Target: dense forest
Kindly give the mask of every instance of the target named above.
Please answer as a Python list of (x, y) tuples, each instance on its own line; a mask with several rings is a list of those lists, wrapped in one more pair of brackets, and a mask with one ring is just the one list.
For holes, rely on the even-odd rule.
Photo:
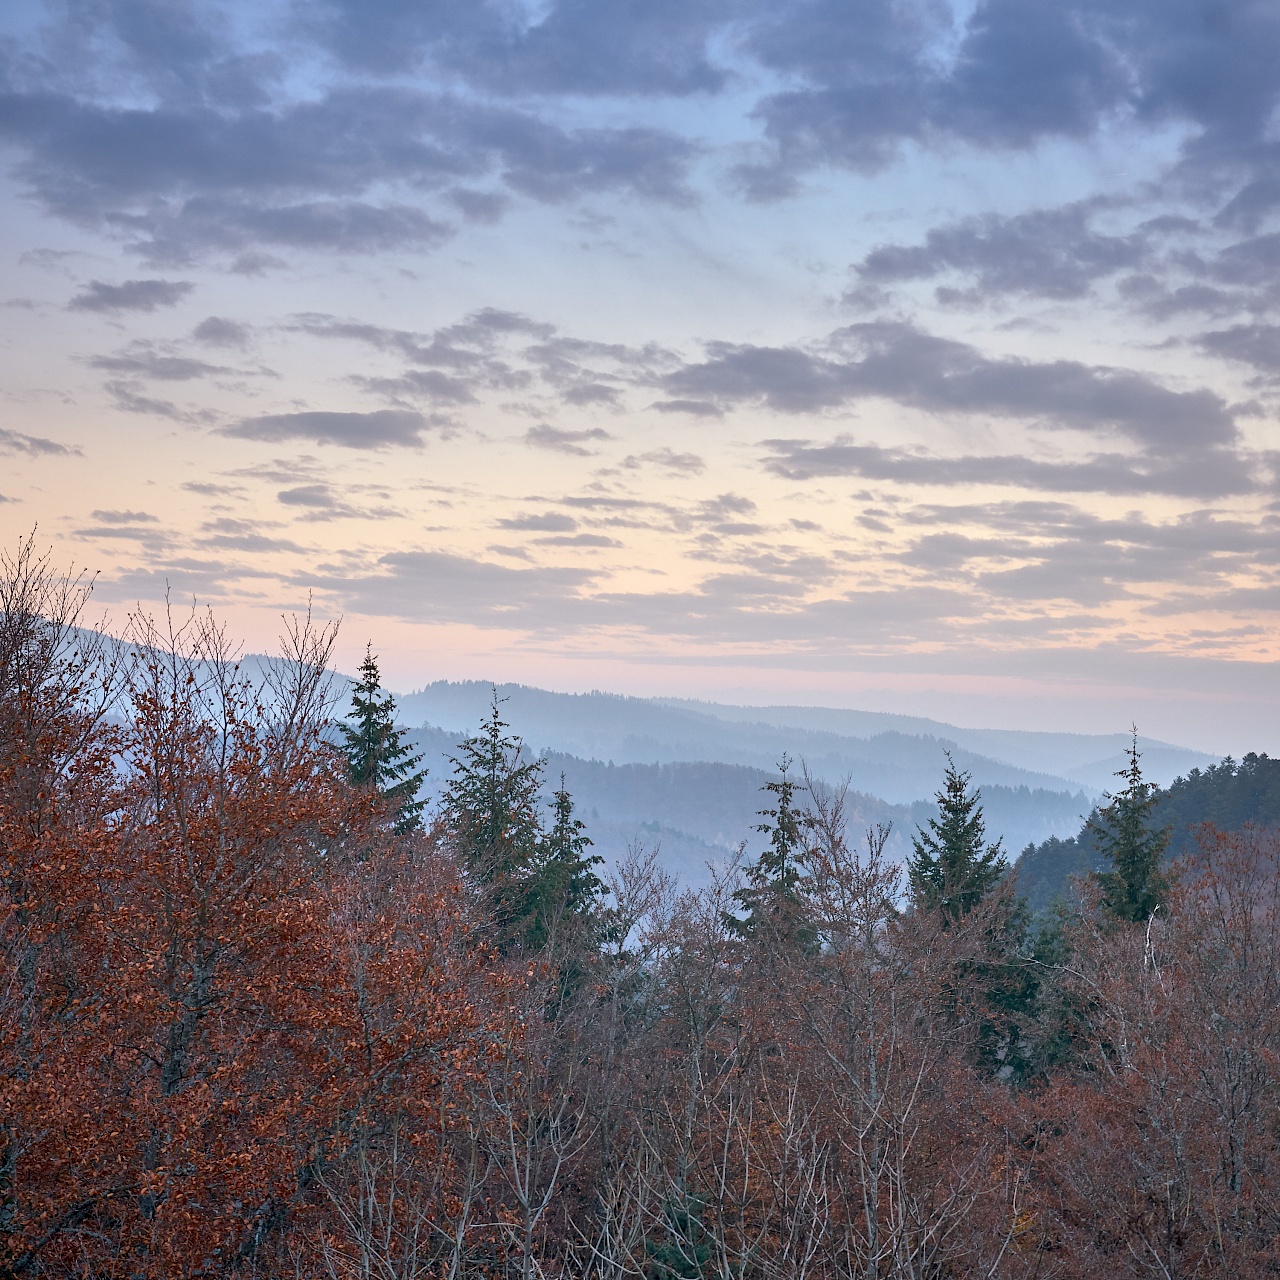
[(420, 799), (421, 766), (369, 651), (348, 704), (335, 706), (329, 674), (335, 631), (302, 618), (287, 625), (280, 659), (252, 679), (214, 618), (135, 618), (123, 644), (84, 627), (89, 581), (63, 574), (28, 541), (0, 569), (0, 840), (4, 981), (0, 1020), (0, 1275), (76, 1277), (571, 1277), (650, 1280), (1273, 1275), (1280, 1269), (1280, 903), (1275, 832), (1235, 822), (1275, 780), (1261, 757), (1215, 767), (1161, 793), (1143, 779), (1138, 750), (1082, 835), (1098, 861), (1045, 911), (1030, 911), (959, 762), (897, 858), (886, 825), (855, 825), (849, 796), (786, 759), (761, 789), (753, 849), (696, 890), (680, 887), (643, 848), (606, 869), (564, 781), (510, 731), (496, 696), (484, 725), (459, 743), (433, 805)]
[[(1236, 832), (1247, 826), (1269, 828), (1280, 824), (1280, 762), (1262, 754), (1249, 753), (1241, 760), (1226, 759), (1203, 769), (1195, 768), (1172, 781), (1167, 788), (1153, 789), (1146, 821), (1153, 830), (1166, 833), (1163, 860), (1173, 862), (1193, 856), (1202, 838), (1202, 825), (1207, 823), (1222, 831)], [(1042, 912), (1071, 899), (1074, 879), (1107, 870), (1108, 861), (1097, 809), (1093, 810), (1076, 836), (1065, 839), (1053, 837), (1024, 849), (1017, 863), (1017, 890), (1033, 911)]]

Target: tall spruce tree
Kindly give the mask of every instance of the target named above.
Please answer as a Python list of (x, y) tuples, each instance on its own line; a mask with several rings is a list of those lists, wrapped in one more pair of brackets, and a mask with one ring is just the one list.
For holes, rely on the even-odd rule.
[(936, 793), (939, 813), (913, 838), (913, 854), (906, 860), (914, 904), (921, 909), (940, 909), (946, 918), (957, 921), (969, 912), (998, 884), (1008, 869), (1000, 840), (988, 845), (979, 793), (969, 791), (970, 774), (958, 771), (949, 753), (943, 789)]
[(489, 898), (504, 946), (510, 946), (517, 938), (537, 896), (537, 877), (543, 849), (544, 834), (541, 819), (541, 787), (544, 762), (541, 758), (525, 759), (522, 740), (509, 732), (509, 725), (501, 719), (499, 699), (494, 689), (490, 714), (478, 733), (459, 744), (458, 754), (450, 759), (454, 771), (444, 790), (439, 809), (452, 844)]
[(605, 887), (593, 868), (603, 864), (603, 858), (589, 852), (592, 846), (584, 824), (577, 816), (562, 772), (559, 787), (553, 794), (552, 824), (543, 841), (540, 856), (531, 881), (528, 906), (529, 917), (525, 931), (526, 946), (541, 948), (547, 944), (558, 927), (572, 935), (567, 941), (571, 947), (595, 944), (599, 924), (594, 918)]
[(379, 668), (370, 643), (360, 669), (361, 678), (352, 691), (351, 720), (337, 725), (343, 735), (349, 780), (357, 787), (374, 789), (393, 810), (396, 830), (403, 832), (417, 828), (425, 802), (416, 798), (427, 771), (416, 769), (423, 759), (404, 743), (395, 722), (396, 705), (393, 695), (381, 689)]
[(1088, 826), (1096, 837), (1099, 851), (1109, 861), (1112, 871), (1093, 874), (1101, 889), (1104, 909), (1119, 921), (1140, 922), (1147, 921), (1161, 905), (1168, 886), (1161, 871), (1161, 862), (1170, 838), (1170, 829), (1155, 827), (1152, 816), (1160, 792), (1142, 777), (1135, 726), (1127, 765), (1115, 774), (1126, 783), (1120, 793), (1106, 795), (1107, 804), (1091, 816)]
[(773, 806), (760, 809), (757, 816), (764, 819), (754, 830), (768, 837), (768, 843), (759, 857), (746, 871), (746, 883), (732, 895), (745, 914), (741, 917), (731, 917), (726, 923), (741, 937), (752, 937), (765, 927), (771, 932), (799, 938), (813, 936), (803, 924), (805, 888), (807, 881), (803, 860), (807, 813), (796, 803), (796, 793), (802, 790), (789, 775), (791, 759), (785, 753), (778, 764), (780, 779), (768, 781), (760, 788), (774, 798)]

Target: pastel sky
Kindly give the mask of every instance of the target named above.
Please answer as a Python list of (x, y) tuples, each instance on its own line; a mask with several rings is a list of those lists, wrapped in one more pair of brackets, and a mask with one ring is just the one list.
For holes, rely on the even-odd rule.
[(34, 526), (59, 556), (100, 570), (98, 600), (120, 621), (135, 601), (207, 601), (252, 648), (268, 647), (284, 610), (342, 614), (346, 665), (373, 639), (393, 688), (459, 676), (759, 702), (798, 701), (909, 711), (981, 725), (1143, 732), (1222, 752), (1280, 748), (1280, 6), (1273, 0), (980, 0), (200, 0), (8, 0), (1, 19), (0, 533), (9, 547)]

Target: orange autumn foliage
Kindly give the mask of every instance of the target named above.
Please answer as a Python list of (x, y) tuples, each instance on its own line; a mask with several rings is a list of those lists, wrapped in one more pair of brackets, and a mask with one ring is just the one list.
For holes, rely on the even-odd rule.
[(46, 573), (23, 620), (10, 608), (15, 656), (8, 664), (0, 790), (7, 982), (0, 1031), (4, 1133), (2, 1244), (7, 1271), (73, 1275), (179, 1276), (274, 1268), (321, 1249), (332, 1198), (325, 1191), (351, 1150), (392, 1117), (419, 1136), (437, 1131), (486, 1059), (501, 981), (473, 934), (457, 878), (426, 836), (397, 837), (373, 795), (348, 786), (341, 760), (324, 739), (324, 669), (333, 633), (299, 627), (270, 687), (252, 689), (230, 659), (221, 633), (207, 619), (162, 640), (140, 623), (130, 650), (85, 661), (66, 616), (56, 637), (46, 616), (57, 581)]

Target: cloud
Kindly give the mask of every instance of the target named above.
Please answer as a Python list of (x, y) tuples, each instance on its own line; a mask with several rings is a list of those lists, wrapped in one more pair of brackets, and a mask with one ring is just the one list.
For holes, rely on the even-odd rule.
[(570, 387), (563, 394), (563, 398), (567, 403), (578, 406), (601, 404), (611, 407), (617, 407), (620, 402), (620, 393), (618, 388), (596, 383), (589, 382)]
[(597, 451), (584, 447), (584, 442), (613, 439), (609, 433), (600, 428), (573, 430), (558, 429), (546, 424), (537, 424), (525, 433), (524, 439), (530, 446), (577, 456), (593, 456)]
[(535, 545), (544, 546), (590, 548), (617, 548), (623, 545), (619, 540), (604, 535), (582, 533), (573, 535), (541, 537), (533, 540)]
[(248, 345), (252, 332), (251, 326), (224, 317), (210, 316), (198, 324), (192, 332), (192, 338), (206, 345), (224, 348), (244, 349)]
[(77, 448), (65, 445), (43, 437), (33, 436), (6, 428), (0, 427), (0, 454), (25, 454), (32, 457), (49, 456), (78, 456), (81, 451)]
[(705, 470), (705, 461), (699, 456), (692, 453), (678, 453), (667, 447), (663, 447), (642, 454), (630, 455), (623, 459), (622, 465), (629, 469), (638, 469), (646, 465), (653, 466), (670, 473), (692, 475), (699, 474)]
[(868, 174), (891, 164), (909, 142), (936, 149), (960, 143), (988, 150), (1028, 150), (1046, 139), (1088, 140), (1118, 121), (1131, 121), (1141, 128), (1178, 127), (1184, 138), (1175, 174), (1182, 187), (1216, 204), (1226, 194), (1223, 224), (1255, 228), (1280, 201), (1280, 157), (1270, 133), (1280, 44), (1280, 18), (1268, 3), (1233, 5), (1229, 21), (1206, 23), (1196, 6), (1141, 0), (1120, 12), (1106, 0), (988, 0), (960, 11), (947, 4), (901, 5), (889, 0), (812, 0), (804, 5), (778, 4), (746, 28), (743, 44), (759, 63), (782, 76), (787, 87), (766, 95), (755, 107), (768, 144), (759, 158), (738, 168), (749, 193), (761, 199), (792, 195), (801, 174), (832, 164)]
[(923, 519), (991, 526), (996, 532), (979, 536), (952, 529), (915, 538), (901, 561), (932, 574), (970, 582), (994, 596), (1022, 602), (1061, 599), (1092, 607), (1138, 592), (1148, 598), (1171, 582), (1195, 590), (1213, 590), (1221, 583), (1280, 561), (1280, 553), (1266, 531), (1244, 522), (1197, 513), (1166, 521), (1153, 521), (1134, 514), (1111, 520), (1059, 503), (1015, 503), (956, 509), (923, 509)]
[(1010, 217), (988, 214), (930, 230), (921, 246), (883, 245), (873, 250), (854, 269), (862, 288), (933, 278), (947, 272), (958, 272), (974, 281), (966, 291), (939, 290), (942, 300), (977, 302), (1016, 293), (1068, 300), (1085, 296), (1097, 280), (1140, 267), (1149, 253), (1148, 237), (1139, 233), (1122, 236), (1100, 234), (1089, 226), (1097, 205), (1092, 202), (1078, 202), (1057, 208), (1036, 210)]
[(1268, 324), (1240, 324), (1226, 329), (1206, 332), (1199, 335), (1195, 342), (1201, 349), (1213, 355), (1248, 364), (1260, 372), (1269, 375), (1280, 375), (1280, 326)]
[(427, 424), (422, 415), (411, 410), (379, 410), (370, 412), (307, 411), (246, 418), (236, 425), (222, 429), (223, 435), (265, 442), (277, 442), (290, 439), (305, 439), (321, 444), (334, 444), (346, 448), (370, 450), (391, 447), (422, 448), (423, 442), (421, 434)]
[(115, 373), (165, 381), (187, 381), (229, 372), (227, 368), (191, 358), (160, 353), (144, 342), (134, 342), (125, 352), (111, 356), (92, 357), (88, 362), (92, 367)]
[(315, 200), (285, 204), (265, 204), (221, 196), (210, 196), (187, 201), (170, 215), (150, 220), (149, 236), (134, 245), (149, 262), (183, 264), (212, 251), (236, 252), (250, 245), (265, 245), (309, 251), (357, 254), (374, 254), (396, 250), (425, 250), (439, 247), (451, 237), (453, 229), (417, 208), (402, 204), (375, 205), (359, 200)]
[(328, 483), (319, 482), (295, 486), (277, 493), (277, 501), (286, 506), (305, 508), (305, 513), (300, 519), (311, 522), (326, 522), (338, 519), (385, 519), (397, 517), (403, 513), (392, 507), (358, 507), (339, 495)]
[(127, 524), (156, 523), (158, 518), (153, 515), (142, 511), (118, 510), (95, 510), (91, 512), (92, 518), (104, 524)]
[(713, 402), (706, 400), (675, 399), (656, 401), (648, 407), (662, 413), (681, 413), (695, 416), (720, 418), (724, 416), (724, 410)]
[(333, 594), (346, 610), (378, 616), (395, 616), (423, 622), (461, 622), (527, 629), (563, 629), (564, 611), (578, 599), (580, 590), (591, 581), (591, 571), (574, 568), (515, 568), (443, 552), (403, 551), (383, 555), (369, 573), (322, 573), (300, 580), (298, 585), (319, 587)]
[[(458, 192), (458, 182), (497, 178), (512, 192), (553, 204), (614, 190), (669, 204), (689, 204), (694, 197), (685, 176), (699, 148), (677, 134), (641, 124), (571, 129), (527, 111), (489, 105), (474, 98), (342, 79), (329, 88), (310, 86), (306, 97), (290, 97), (274, 68), (235, 104), (164, 93), (145, 106), (135, 94), (84, 91), (65, 75), (40, 80), (34, 58), (22, 83), (10, 85), (0, 129), (26, 156), (18, 175), (47, 210), (72, 222), (128, 235), (130, 247), (151, 262), (181, 264), (216, 252), (260, 259), (262, 247), (355, 254), (431, 249), (449, 240), (454, 228), (422, 205), (432, 193)], [(108, 309), (91, 291), (82, 305)]]
[(574, 531), (577, 527), (577, 521), (567, 514), (555, 512), (524, 513), (517, 516), (499, 519), (497, 523), (498, 527), (506, 529), (563, 533)]
[(180, 486), (184, 491), (192, 492), (205, 497), (217, 497), (236, 496), (243, 492), (242, 487), (224, 485), (212, 482), (185, 482)]
[(372, 391), (391, 396), (403, 396), (426, 399), (434, 403), (458, 406), (477, 403), (476, 380), (452, 376), (437, 370), (409, 370), (397, 377), (387, 378), (358, 376), (352, 379)]
[(68, 303), (68, 309), (115, 314), (132, 311), (151, 312), (161, 308), (176, 306), (194, 289), (195, 285), (189, 282), (144, 279), (127, 281), (114, 285), (94, 280)]
[(699, 0), (677, 5), (664, 0), (634, 8), (563, 3), (547, 5), (534, 20), (513, 21), (511, 12), (498, 4), (404, 6), (389, 0), (332, 0), (313, 19), (330, 51), (350, 68), (387, 73), (433, 66), (460, 76), (495, 94), (657, 95), (662, 97), (714, 93), (726, 83), (727, 71), (714, 60), (709, 47), (728, 21), (744, 14), (741, 6), (720, 0)]
[(277, 493), (277, 500), (283, 504), (317, 508), (335, 508), (340, 504), (327, 484), (303, 485)]
[(858, 444), (842, 437), (827, 445), (803, 440), (774, 439), (762, 442), (770, 452), (764, 459), (765, 470), (789, 480), (806, 480), (821, 477), (849, 476), (914, 485), (947, 486), (1010, 486), (1052, 493), (1092, 492), (1120, 495), (1163, 494), (1208, 500), (1257, 490), (1260, 483), (1246, 462), (1224, 449), (1181, 457), (1138, 459), (1116, 454), (1099, 454), (1078, 462), (1040, 461), (1018, 454), (943, 456), (872, 444)]
[(176, 422), (186, 423), (192, 421), (192, 414), (181, 409), (172, 402), (144, 395), (140, 383), (121, 379), (105, 382), (105, 388), (111, 396), (115, 407), (121, 411), (147, 416), (161, 417)]
[(512, 202), (509, 197), (497, 192), (477, 191), (464, 188), (456, 188), (445, 193), (445, 199), (454, 204), (468, 221), (481, 225), (491, 225), (499, 221), (509, 208)]
[(841, 328), (816, 349), (711, 343), (705, 362), (687, 365), (666, 377), (666, 385), (676, 392), (709, 398), (723, 405), (758, 402), (785, 413), (808, 413), (878, 396), (934, 413), (980, 413), (1095, 431), (1114, 429), (1141, 443), (1182, 450), (1232, 442), (1237, 434), (1231, 410), (1220, 395), (1208, 390), (1174, 392), (1138, 372), (1065, 360), (1038, 362), (1023, 359), (986, 357), (967, 344), (932, 336), (902, 322), (877, 322)]
[(156, 550), (174, 545), (174, 539), (168, 534), (154, 528), (135, 525), (118, 525), (113, 524), (73, 529), (73, 536), (80, 538), (97, 540), (136, 541)]
[(205, 537), (199, 539), (199, 545), (227, 550), (235, 550), (253, 553), (287, 552), (301, 554), (307, 552), (305, 548), (291, 540), (279, 538), (252, 531), (230, 531), (212, 533)]

